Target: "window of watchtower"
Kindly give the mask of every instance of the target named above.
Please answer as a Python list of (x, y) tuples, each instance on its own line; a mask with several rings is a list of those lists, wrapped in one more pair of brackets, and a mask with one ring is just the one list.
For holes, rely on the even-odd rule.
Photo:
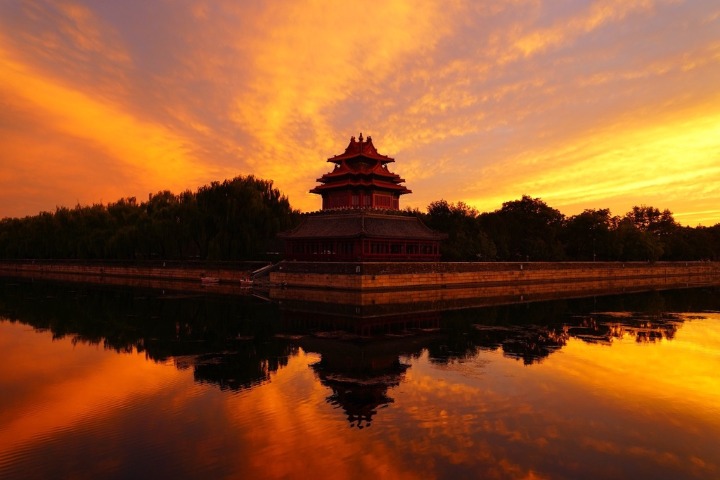
[(363, 206), (366, 207), (371, 207), (372, 205), (372, 195), (369, 193), (365, 193), (363, 196)]
[(326, 194), (324, 198), (324, 208), (329, 208), (329, 209), (347, 207), (347, 194), (343, 192), (331, 192)]
[(373, 200), (374, 206), (377, 208), (381, 208), (388, 209), (393, 208), (393, 200), (391, 195), (383, 194), (375, 194)]

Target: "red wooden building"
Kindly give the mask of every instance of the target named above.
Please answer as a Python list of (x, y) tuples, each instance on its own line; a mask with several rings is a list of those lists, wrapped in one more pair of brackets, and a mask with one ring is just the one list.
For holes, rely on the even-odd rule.
[(300, 226), (279, 236), (285, 240), (285, 258), (295, 260), (332, 261), (436, 261), (440, 259), (439, 242), (446, 236), (427, 228), (416, 216), (400, 211), (399, 196), (412, 192), (401, 184), (406, 180), (388, 170), (388, 164), (394, 162), (393, 158), (378, 153), (369, 136), (365, 141), (361, 133), (359, 138), (352, 137), (344, 153), (327, 159), (334, 164), (333, 170), (317, 180), (320, 184), (309, 191), (322, 196), (322, 210), (305, 215)]
[(399, 185), (406, 180), (388, 170), (388, 164), (394, 162), (393, 158), (379, 154), (373, 144), (370, 136), (364, 141), (361, 133), (358, 141), (352, 136), (348, 146), (343, 154), (328, 158), (328, 162), (334, 163), (333, 171), (325, 174), (317, 180), (322, 184), (314, 188), (309, 192), (322, 195), (322, 209), (349, 208), (362, 208), (398, 210), (400, 195), (411, 193), (405, 186)]

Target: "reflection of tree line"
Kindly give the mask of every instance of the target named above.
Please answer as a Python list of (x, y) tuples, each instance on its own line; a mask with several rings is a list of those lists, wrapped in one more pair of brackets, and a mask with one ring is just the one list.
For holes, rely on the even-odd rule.
[(649, 343), (664, 339), (669, 340), (673, 339), (682, 320), (677, 314), (666, 314), (659, 316), (646, 316), (642, 314), (637, 314), (630, 317), (608, 313), (597, 313), (583, 319), (581, 325), (570, 329), (570, 335), (591, 343), (609, 343), (614, 339), (621, 339), (626, 336), (633, 337), (637, 343)]
[[(327, 398), (328, 403), (343, 409), (350, 424), (357, 427), (369, 426), (376, 412), (393, 401), (388, 392), (403, 381), (406, 367), (401, 358), (418, 358), (427, 350), (431, 363), (444, 364), (475, 357), (483, 350), (502, 350), (503, 354), (530, 364), (539, 362), (565, 345), (570, 338), (596, 343), (606, 343), (628, 335), (642, 343), (674, 338), (682, 317), (665, 312), (697, 312), (720, 309), (719, 288), (709, 288), (514, 305), (438, 313), (438, 321), (427, 318), (414, 322), (396, 315), (387, 318), (388, 326), (380, 328), (381, 318), (367, 319), (370, 328), (362, 328), (363, 318), (327, 318), (309, 324), (306, 311), (293, 317), (293, 311), (279, 311), (277, 305), (255, 301), (248, 297), (215, 297), (195, 295), (165, 295), (152, 292), (75, 284), (35, 283), (14, 284), (0, 283), (0, 316), (51, 332), (54, 338), (70, 337), (75, 342), (97, 345), (119, 352), (144, 351), (148, 358), (160, 362), (172, 359), (179, 369), (192, 368), (196, 381), (218, 385), (221, 389), (241, 390), (266, 382), (271, 374), (287, 364), (289, 357), (296, 354), (299, 348), (320, 354), (321, 360), (312, 367), (320, 381), (333, 392)], [(588, 312), (641, 312), (634, 314), (592, 313)]]
[(212, 297), (197, 295), (166, 295), (154, 292), (93, 285), (49, 283), (10, 284), (3, 282), (0, 286), (0, 316), (27, 324), (39, 330), (49, 330), (55, 338), (70, 338), (72, 342), (96, 345), (118, 352), (144, 352), (149, 359), (159, 362), (173, 360), (179, 369), (192, 368), (196, 380), (235, 390), (249, 387), (267, 381), (270, 374), (286, 364), (288, 358), (296, 353), (297, 347), (276, 336), (279, 323), (275, 305), (252, 301), (251, 297)]
[[(720, 300), (717, 287), (711, 288), (677, 291), (651, 292), (629, 295), (509, 305), (456, 312), (444, 312), (443, 325), (447, 334), (445, 338), (428, 346), (431, 361), (442, 364), (474, 357), (482, 350), (494, 350), (501, 349), (504, 355), (522, 360), (526, 364), (536, 363), (562, 348), (571, 337), (592, 343), (608, 343), (629, 335), (638, 342), (653, 342), (662, 339), (673, 339), (682, 320), (678, 314), (669, 312), (696, 312), (706, 310), (720, 310)], [(630, 313), (606, 313), (602, 312), (634, 312)]]
[(526, 365), (538, 362), (564, 346), (570, 338), (576, 338), (589, 343), (610, 343), (615, 339), (621, 339), (626, 336), (633, 337), (637, 343), (653, 342), (663, 339), (673, 339), (682, 318), (675, 314), (668, 314), (658, 317), (646, 317), (642, 314), (634, 314), (630, 316), (597, 313), (575, 320), (572, 324), (552, 325), (522, 325), (514, 327), (485, 325), (474, 325), (479, 333), (477, 339), (479, 345), (485, 345), (489, 348), (501, 348), (506, 356), (521, 359)]

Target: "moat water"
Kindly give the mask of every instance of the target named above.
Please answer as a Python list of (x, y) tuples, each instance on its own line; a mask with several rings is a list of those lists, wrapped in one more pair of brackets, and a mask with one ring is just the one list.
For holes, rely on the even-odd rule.
[(117, 478), (364, 478), (637, 479), (720, 479), (720, 287), (710, 287), (439, 312), (367, 318), (338, 318), (257, 298), (155, 291), (0, 278), (0, 478)]

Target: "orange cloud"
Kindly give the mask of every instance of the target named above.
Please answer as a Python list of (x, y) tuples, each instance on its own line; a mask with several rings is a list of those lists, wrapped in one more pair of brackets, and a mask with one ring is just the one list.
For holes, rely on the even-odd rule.
[[(534, 0), (480, 4), (460, 0), (451, 2), (394, 0), (370, 7), (322, 0), (304, 4), (227, 2), (197, 3), (187, 10), (160, 5), (91, 5), (78, 1), (0, 6), (0, 91), (9, 109), (10, 120), (0, 124), (0, 141), (10, 153), (0, 158), (2, 187), (0, 215), (32, 214), (59, 204), (90, 203), (169, 189), (177, 191), (246, 173), (273, 180), (298, 209), (317, 210), (320, 199), (307, 192), (327, 167), (323, 160), (342, 151), (350, 135), (372, 135), (380, 151), (398, 159), (395, 168), (415, 193), (403, 202), (424, 209), (432, 200), (466, 201), (485, 211), (524, 194), (539, 196), (568, 215), (586, 208), (612, 208), (618, 215), (638, 202), (671, 209), (683, 224), (718, 223), (717, 177), (710, 165), (716, 158), (711, 124), (718, 116), (716, 87), (720, 70), (720, 9), (702, 3), (641, 0), (558, 5)], [(163, 22), (141, 22), (140, 18), (162, 18)], [(48, 172), (33, 181), (31, 171)], [(681, 173), (680, 159), (690, 165)], [(43, 148), (31, 144), (42, 137)]]
[[(92, 203), (103, 198), (102, 191), (113, 196), (104, 200), (111, 201), (126, 195), (157, 191), (159, 185), (178, 191), (198, 185), (199, 180), (210, 177), (207, 166), (201, 163), (192, 153), (193, 146), (187, 139), (160, 125), (148, 122), (129, 113), (119, 104), (81, 92), (46, 77), (10, 57), (6, 51), (0, 49), (0, 63), (4, 67), (0, 81), (0, 90), (7, 92), (11, 109), (31, 115), (33, 136), (6, 138), (2, 141), (6, 146), (2, 179), (10, 185), (21, 184), (26, 188), (36, 182), (29, 179), (30, 174), (39, 179), (76, 193), (81, 202)], [(125, 179), (125, 184), (114, 184), (113, 171)], [(5, 201), (10, 202), (12, 197), (4, 195)], [(85, 187), (89, 189), (91, 196), (84, 192)], [(61, 197), (55, 204), (63, 204)], [(37, 194), (44, 195), (39, 188)]]
[[(550, 145), (543, 150), (529, 151), (494, 166), (484, 177), (493, 181), (481, 181), (478, 190), (485, 192), (482, 198), (474, 198), (469, 202), (482, 210), (493, 210), (509, 198), (514, 198), (520, 192), (532, 192), (557, 208), (594, 204), (599, 208), (612, 206), (615, 214), (623, 214), (637, 204), (652, 204), (664, 209), (672, 204), (692, 212), (694, 205), (713, 206), (712, 200), (706, 203), (704, 199), (716, 198), (720, 193), (720, 167), (712, 154), (720, 149), (720, 112), (699, 104), (694, 110), (679, 112), (675, 118), (653, 119), (650, 124), (630, 123), (615, 125), (562, 144)], [(720, 215), (720, 208), (714, 207), (697, 213), (681, 213), (677, 219), (683, 222), (711, 221)]]
[(561, 18), (553, 27), (536, 29), (522, 35), (514, 42), (513, 47), (525, 56), (529, 56), (547, 49), (570, 43), (575, 40), (578, 36), (586, 34), (610, 22), (618, 22), (623, 20), (628, 16), (636, 12), (646, 12), (651, 11), (655, 3), (662, 3), (651, 0), (638, 0), (634, 1), (622, 0), (614, 0), (590, 4), (586, 10), (570, 18)]
[[(321, 2), (314, 5), (285, 5), (268, 8), (254, 25), (263, 35), (249, 40), (253, 52), (251, 76), (246, 91), (238, 92), (234, 102), (233, 121), (252, 136), (253, 142), (257, 147), (249, 161), (250, 168), (261, 176), (278, 179), (290, 185), (295, 200), (304, 207), (319, 203), (306, 193), (314, 184), (314, 179), (326, 168), (323, 160), (342, 151), (350, 135), (355, 135), (372, 125), (365, 121), (361, 110), (349, 112), (351, 130), (336, 135), (337, 125), (333, 124), (333, 111), (352, 101), (358, 93), (381, 88), (384, 83), (401, 72), (407, 56), (420, 55), (431, 50), (433, 46), (448, 30), (445, 26), (445, 4), (441, 2), (414, 3), (401, 0), (376, 5), (366, 11), (351, 3)], [(373, 103), (358, 105), (358, 109), (379, 108)], [(377, 99), (381, 102), (386, 93), (379, 90)]]

